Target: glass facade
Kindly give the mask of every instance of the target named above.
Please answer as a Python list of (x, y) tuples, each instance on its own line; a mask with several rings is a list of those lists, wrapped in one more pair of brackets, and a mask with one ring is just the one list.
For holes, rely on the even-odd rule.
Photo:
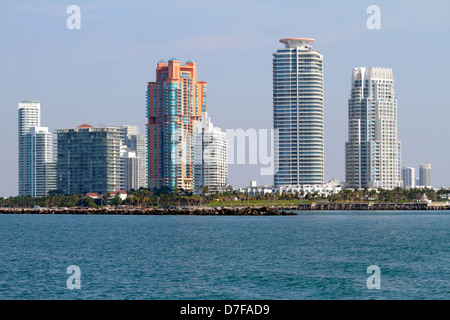
[(165, 187), (194, 191), (195, 170), (194, 163), (194, 133), (197, 122), (201, 116), (202, 110), (206, 110), (206, 82), (197, 81), (197, 71), (196, 64), (190, 60), (181, 66), (178, 60), (171, 59), (167, 62), (158, 62), (156, 82), (149, 82), (147, 91), (148, 143), (148, 181), (149, 188), (158, 188)]
[(85, 193), (100, 193), (104, 194), (120, 190), (122, 168), (120, 155), (121, 141), (121, 130), (116, 127), (95, 128), (87, 125), (83, 125), (74, 129), (63, 129), (57, 130), (57, 189), (65, 194)]
[(317, 51), (312, 49), (310, 44), (314, 39), (294, 38), (279, 40), (286, 45), (284, 49), (279, 49), (273, 56), (273, 124), (275, 133), (274, 153), (275, 159), (274, 186), (279, 187), (289, 185), (323, 185), (324, 181), (324, 117), (323, 94), (323, 56)]

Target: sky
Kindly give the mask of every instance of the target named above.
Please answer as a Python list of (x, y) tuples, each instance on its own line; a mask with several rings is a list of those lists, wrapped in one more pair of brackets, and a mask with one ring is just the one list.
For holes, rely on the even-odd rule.
[[(42, 125), (53, 131), (64, 128), (72, 128), (85, 123), (95, 126), (137, 125), (145, 132), (146, 84), (155, 80), (156, 62), (176, 57), (183, 64), (190, 59), (196, 61), (199, 80), (208, 82), (208, 113), (213, 123), (224, 131), (234, 129), (269, 131), (272, 127), (272, 53), (284, 46), (278, 40), (291, 37), (315, 38), (313, 47), (324, 55), (325, 179), (345, 179), (345, 146), (348, 125), (347, 121), (352, 69), (356, 67), (384, 67), (393, 69), (396, 98), (398, 102), (398, 137), (402, 144), (402, 165), (416, 168), (417, 176), (420, 163), (432, 163), (432, 187), (450, 186), (450, 125), (450, 63), (450, 22), (448, 15), (450, 4), (448, 0), (416, 1), (388, 0), (303, 1), (299, 0), (167, 0), (49, 1), (1, 0), (0, 9), (0, 198), (18, 195), (18, 103), (24, 100), (40, 100)], [(251, 180), (268, 185), (273, 184), (273, 176), (260, 171), (266, 165), (258, 158), (258, 163), (230, 164), (228, 183), (235, 187), (248, 186)], [(66, 10), (72, 4), (80, 7), (80, 29), (68, 29), (67, 21), (72, 15)], [(371, 29), (366, 26), (373, 13), (366, 10), (372, 4), (380, 8), (380, 29)]]

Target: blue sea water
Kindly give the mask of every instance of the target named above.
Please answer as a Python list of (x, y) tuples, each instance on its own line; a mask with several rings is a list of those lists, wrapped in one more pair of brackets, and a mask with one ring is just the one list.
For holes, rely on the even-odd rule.
[[(192, 299), (281, 299), (285, 300), (314, 299), (450, 299), (450, 256), (449, 243), (450, 215), (448, 211), (316, 211), (302, 212), (295, 216), (274, 216), (260, 217), (238, 216), (147, 216), (51, 215), (0, 215), (0, 299), (167, 299), (171, 300)], [(81, 289), (68, 290), (67, 279), (72, 275), (66, 272), (70, 265), (79, 266), (81, 273)], [(380, 289), (369, 289), (367, 267), (377, 265), (380, 270)]]

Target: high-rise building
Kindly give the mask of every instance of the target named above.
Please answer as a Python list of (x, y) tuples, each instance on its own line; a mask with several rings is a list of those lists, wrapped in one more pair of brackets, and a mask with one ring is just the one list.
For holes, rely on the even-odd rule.
[(354, 68), (352, 76), (352, 85), (348, 111), (348, 142), (346, 142), (346, 187), (394, 189), (396, 187), (403, 187), (401, 176), (401, 145), (397, 137), (397, 102), (394, 92), (394, 81), (392, 69), (388, 68)]
[(208, 117), (207, 112), (203, 112), (195, 132), (195, 193), (197, 194), (202, 193), (201, 187), (207, 187), (210, 192), (224, 192), (227, 186), (228, 166), (228, 160), (227, 149), (228, 143), (226, 133), (219, 128), (213, 126), (210, 117)]
[(132, 151), (126, 151), (121, 158), (123, 165), (123, 174), (122, 183), (121, 189), (125, 190), (129, 190), (133, 189), (135, 190), (139, 189), (141, 185), (140, 182), (140, 158), (136, 156), (136, 152)]
[(404, 188), (410, 189), (411, 188), (415, 188), (416, 185), (415, 168), (409, 167), (403, 167), (402, 170), (402, 178), (404, 186)]
[(31, 166), (32, 170), (31, 181), (31, 191), (30, 195), (33, 197), (42, 197), (47, 195), (49, 191), (56, 190), (56, 163), (53, 159), (53, 142), (52, 135), (47, 127), (30, 127), (30, 133), (26, 136), (29, 136), (31, 140)]
[(201, 116), (202, 111), (206, 111), (206, 91), (207, 87), (206, 82), (197, 81), (197, 66), (192, 60), (183, 65), (176, 59), (172, 57), (168, 62), (160, 61), (157, 65), (155, 82), (149, 82), (147, 89), (147, 110), (148, 124), (147, 128), (148, 144), (148, 179), (150, 188), (167, 187), (171, 189), (175, 188), (194, 191), (194, 133), (196, 124)]
[(131, 137), (139, 134), (139, 130), (140, 131), (138, 126), (130, 125), (122, 125), (118, 127), (121, 129), (121, 133), (122, 139), (127, 145), (131, 143), (130, 141)]
[(134, 151), (137, 158), (139, 158), (139, 165), (138, 170), (139, 180), (139, 184), (137, 188), (133, 187), (135, 189), (143, 188), (147, 188), (148, 184), (148, 172), (147, 149), (147, 136), (144, 134), (140, 134), (138, 126), (124, 125), (119, 127), (121, 130), (122, 143), (125, 149), (129, 151)]
[(19, 153), (18, 157), (19, 165), (18, 164), (19, 172), (19, 196), (31, 195), (31, 146), (30, 144), (31, 140), (29, 136), (26, 135), (30, 133), (30, 127), (37, 127), (41, 125), (40, 103), (37, 101), (23, 101), (18, 104), (18, 145)]
[(420, 164), (419, 169), (419, 185), (423, 187), (431, 188), (431, 164)]
[(323, 89), (323, 57), (321, 53), (311, 48), (311, 44), (315, 40), (307, 38), (290, 38), (280, 40), (286, 47), (278, 50), (273, 55), (273, 105), (274, 147), (274, 183), (275, 187), (290, 185), (323, 185), (324, 181), (324, 112)]
[(24, 101), (18, 104), (19, 118), (19, 196), (26, 196), (39, 197), (46, 196), (50, 190), (56, 189), (55, 170), (55, 163), (53, 159), (52, 136), (47, 127), (41, 127), (40, 103), (37, 101)]
[(73, 129), (61, 129), (57, 130), (57, 188), (65, 194), (83, 193), (100, 193), (104, 194), (117, 191), (121, 189), (121, 175), (122, 169), (120, 156), (121, 142), (121, 130), (117, 127), (108, 127), (96, 128), (85, 124)]
[(19, 116), (19, 137), (29, 132), (29, 128), (35, 126), (37, 127), (41, 125), (41, 118), (40, 105), (39, 101), (33, 101), (23, 101), (18, 104)]

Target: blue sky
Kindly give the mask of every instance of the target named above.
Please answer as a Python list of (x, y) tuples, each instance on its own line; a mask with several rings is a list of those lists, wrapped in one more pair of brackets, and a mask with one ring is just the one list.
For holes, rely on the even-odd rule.
[[(42, 125), (51, 129), (70, 128), (86, 123), (96, 126), (130, 124), (145, 128), (145, 92), (147, 82), (155, 80), (155, 68), (158, 61), (176, 57), (183, 63), (191, 58), (197, 63), (199, 80), (208, 81), (208, 112), (214, 124), (224, 129), (272, 129), (272, 53), (283, 46), (278, 39), (290, 37), (310, 37), (315, 39), (314, 48), (324, 54), (325, 109), (325, 178), (344, 179), (344, 145), (347, 138), (347, 108), (352, 68), (357, 67), (388, 67), (393, 69), (399, 112), (399, 139), (402, 143), (402, 165), (418, 168), (420, 163), (432, 163), (432, 183), (434, 187), (450, 186), (449, 158), (450, 82), (449, 0), (417, 1), (370, 1), (358, 0), (334, 1), (188, 0), (140, 1), (136, 0), (82, 1), (41, 1), (1, 0), (0, 5), (0, 105), (0, 196), (17, 195), (17, 103), (28, 98), (41, 101)], [(261, 184), (272, 184), (272, 176), (260, 176), (260, 165), (230, 165), (229, 183), (236, 187), (248, 185), (251, 179)], [(69, 30), (66, 26), (68, 5), (78, 5), (81, 9), (81, 30)], [(378, 5), (381, 10), (381, 30), (369, 30), (366, 25), (368, 5)]]

